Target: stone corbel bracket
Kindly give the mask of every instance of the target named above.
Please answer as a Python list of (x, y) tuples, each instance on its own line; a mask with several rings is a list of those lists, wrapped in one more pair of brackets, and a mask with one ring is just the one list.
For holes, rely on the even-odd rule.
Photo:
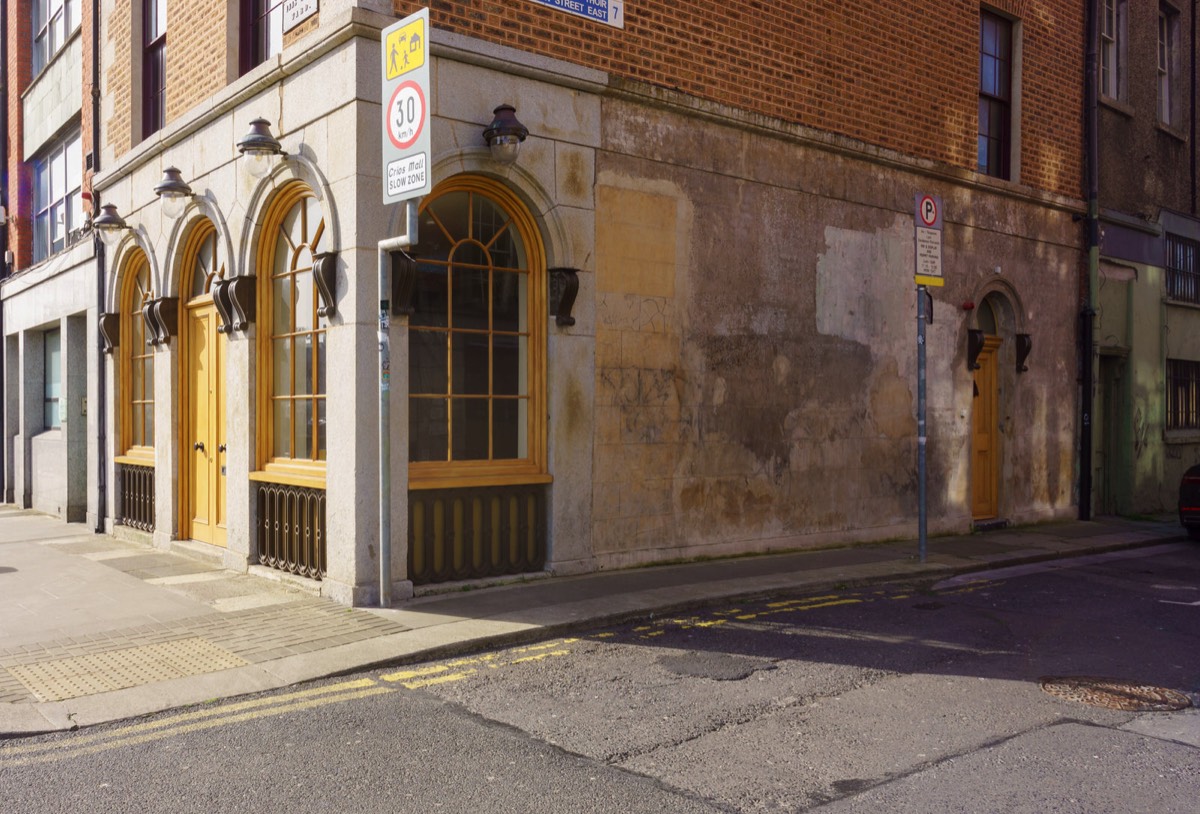
[(549, 274), (549, 305), (558, 326), (567, 327), (575, 325), (576, 320), (571, 314), (579, 289), (578, 270), (573, 268), (553, 268), (548, 270)]
[(214, 282), (212, 289), (215, 306), (222, 322), (218, 329), (219, 333), (231, 334), (234, 330), (245, 331), (251, 323), (255, 321), (256, 305), (256, 286), (254, 277), (239, 276)]
[(1018, 373), (1028, 371), (1028, 366), (1025, 364), (1032, 350), (1032, 339), (1030, 334), (1016, 334), (1016, 369)]
[(99, 316), (99, 330), (101, 337), (103, 353), (111, 355), (115, 348), (119, 346), (120, 334), (120, 315), (116, 313), (104, 313)]
[(322, 305), (317, 310), (318, 316), (327, 318), (336, 314), (336, 282), (337, 252), (323, 252), (315, 256), (312, 270), (314, 279)]
[(165, 297), (146, 302), (141, 312), (147, 328), (147, 344), (154, 346), (164, 346), (169, 344), (170, 337), (178, 335), (178, 298), (169, 298)]

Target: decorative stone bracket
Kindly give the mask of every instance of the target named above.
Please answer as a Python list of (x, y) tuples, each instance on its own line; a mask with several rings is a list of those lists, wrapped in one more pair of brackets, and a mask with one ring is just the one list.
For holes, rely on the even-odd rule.
[(1030, 334), (1016, 334), (1016, 372), (1027, 372), (1028, 368), (1025, 363), (1029, 357), (1032, 347), (1032, 340)]
[(119, 344), (120, 336), (120, 315), (116, 313), (104, 313), (99, 316), (99, 327), (102, 343), (102, 352), (110, 355)]
[(317, 310), (318, 316), (327, 318), (336, 314), (336, 280), (337, 254), (333, 252), (326, 252), (315, 255), (312, 270), (314, 279), (322, 305)]
[(571, 314), (579, 289), (578, 269), (569, 268), (551, 268), (549, 272), (549, 306), (551, 311), (555, 316), (556, 324), (561, 327), (567, 327), (575, 325), (576, 320)]
[(255, 320), (256, 298), (256, 282), (254, 277), (240, 276), (213, 282), (212, 290), (214, 302), (222, 323), (218, 328), (219, 333), (231, 334), (234, 330), (243, 331)]
[(972, 371), (979, 369), (978, 358), (984, 346), (984, 331), (976, 329), (968, 329), (967, 346), (967, 370)]
[(171, 336), (176, 336), (178, 332), (178, 298), (164, 298), (148, 301), (143, 307), (142, 314), (147, 330), (147, 344), (152, 346), (167, 345)]

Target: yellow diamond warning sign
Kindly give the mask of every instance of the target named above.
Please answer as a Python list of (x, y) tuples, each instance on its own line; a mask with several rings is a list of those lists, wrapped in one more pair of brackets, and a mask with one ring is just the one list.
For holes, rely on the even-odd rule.
[(425, 61), (427, 31), (425, 18), (419, 18), (387, 34), (384, 47), (386, 79), (390, 80), (423, 66)]

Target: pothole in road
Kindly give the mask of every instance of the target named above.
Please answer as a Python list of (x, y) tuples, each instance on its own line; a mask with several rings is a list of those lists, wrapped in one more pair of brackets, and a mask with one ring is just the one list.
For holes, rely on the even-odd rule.
[(1138, 712), (1183, 710), (1192, 705), (1189, 697), (1183, 693), (1166, 688), (1107, 678), (1084, 676), (1052, 676), (1039, 679), (1042, 691), (1061, 699), (1109, 709)]
[(734, 681), (746, 679), (756, 671), (775, 669), (774, 663), (765, 659), (757, 659), (720, 653), (708, 653), (698, 652), (679, 655), (663, 656), (658, 659), (658, 663), (666, 669), (681, 676), (695, 677), (723, 681)]

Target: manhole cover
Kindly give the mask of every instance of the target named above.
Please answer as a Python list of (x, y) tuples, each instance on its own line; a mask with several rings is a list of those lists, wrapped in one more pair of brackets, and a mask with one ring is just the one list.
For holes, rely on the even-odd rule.
[(1126, 711), (1174, 711), (1191, 707), (1189, 696), (1175, 690), (1114, 679), (1087, 676), (1065, 677), (1042, 677), (1039, 682), (1042, 690), (1053, 696), (1066, 700), (1083, 703), (1098, 707)]

